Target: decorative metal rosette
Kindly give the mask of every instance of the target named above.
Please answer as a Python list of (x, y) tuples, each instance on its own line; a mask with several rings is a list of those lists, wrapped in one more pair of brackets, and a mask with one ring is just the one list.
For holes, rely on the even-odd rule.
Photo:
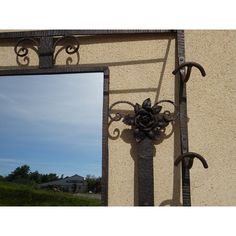
[(110, 113), (112, 107), (117, 104), (122, 103), (127, 103), (133, 106), (134, 110), (134, 114), (121, 115), (120, 113), (116, 113), (116, 117), (110, 118), (114, 120), (112, 121), (117, 121), (123, 119), (122, 121), (127, 125), (132, 126), (135, 138), (137, 142), (141, 142), (144, 138), (148, 137), (151, 139), (155, 140), (159, 138), (161, 133), (163, 133), (170, 122), (177, 119), (178, 115), (173, 116), (170, 111), (165, 111), (161, 114), (162, 106), (159, 105), (164, 102), (172, 104), (176, 109), (176, 105), (172, 101), (168, 100), (162, 100), (156, 103), (152, 106), (150, 98), (149, 98), (144, 101), (142, 105), (136, 103), (135, 105), (129, 102), (122, 101), (114, 103), (110, 109)]

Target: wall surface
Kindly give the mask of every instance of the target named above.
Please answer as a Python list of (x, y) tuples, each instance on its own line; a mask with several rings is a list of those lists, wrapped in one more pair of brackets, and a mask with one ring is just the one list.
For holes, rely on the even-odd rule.
[[(236, 160), (234, 152), (236, 138), (235, 97), (236, 81), (234, 77), (236, 73), (236, 31), (187, 31), (185, 32), (186, 48), (186, 61), (194, 61), (203, 65), (207, 74), (206, 78), (201, 77), (199, 71), (193, 70), (191, 78), (187, 85), (188, 100), (189, 136), (190, 151), (194, 151), (201, 154), (208, 160), (209, 169), (203, 169), (201, 163), (196, 160), (191, 171), (192, 206), (209, 206), (236, 205)], [(72, 61), (84, 65), (95, 66), (99, 65), (108, 66), (110, 73), (110, 104), (119, 100), (126, 100), (136, 103), (141, 103), (147, 98), (151, 98), (152, 102), (164, 99), (176, 100), (175, 77), (171, 74), (175, 67), (175, 39), (169, 36), (145, 35), (117, 36), (85, 36), (80, 41), (79, 56), (74, 56)], [(109, 174), (108, 205), (113, 206), (132, 206), (137, 204), (136, 166), (135, 162), (136, 154), (136, 146), (129, 127), (120, 122), (113, 122), (109, 128)], [(174, 161), (179, 152), (179, 140), (178, 123), (168, 127), (166, 132), (170, 135), (160, 143), (155, 145), (154, 170), (155, 202), (156, 206), (182, 205), (180, 167), (174, 167)], [(12, 48), (6, 43), (0, 45), (0, 66), (17, 66), (15, 58), (6, 55), (12, 55)], [(56, 61), (58, 66), (66, 63), (66, 55), (61, 52)], [(116, 110), (133, 110), (127, 105), (116, 106)], [(31, 65), (37, 64), (37, 57), (33, 55)], [(118, 137), (115, 128), (120, 131)]]
[(236, 141), (236, 82), (235, 78), (236, 72), (236, 31), (186, 31), (186, 54), (187, 60), (197, 61), (203, 65), (208, 76), (202, 79), (197, 71), (193, 73), (192, 80), (188, 85), (189, 102), (188, 109), (188, 115), (190, 119), (189, 125), (190, 145), (190, 150), (197, 151), (207, 158), (209, 166), (207, 170), (202, 169), (201, 164), (196, 162), (191, 172), (192, 182), (192, 199), (194, 205), (232, 205), (236, 206), (236, 157), (235, 153)]

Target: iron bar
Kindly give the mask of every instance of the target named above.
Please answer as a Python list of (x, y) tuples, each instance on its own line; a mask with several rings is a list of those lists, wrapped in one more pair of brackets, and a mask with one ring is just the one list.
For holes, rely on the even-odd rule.
[[(193, 160), (196, 156), (203, 163), (204, 168), (208, 168), (206, 160), (200, 155), (196, 153), (190, 152), (189, 153), (188, 137), (187, 114), (187, 101), (186, 82), (190, 79), (191, 71), (192, 67), (195, 67), (199, 69), (203, 77), (206, 75), (204, 68), (200, 64), (193, 62), (185, 62), (185, 53), (184, 34), (184, 30), (178, 30), (177, 33), (176, 44), (177, 42), (177, 68), (173, 72), (174, 75), (179, 75), (179, 102), (178, 100), (179, 105), (179, 109), (180, 137), (181, 155), (174, 161), (176, 166), (181, 160), (182, 164), (182, 190), (183, 206), (191, 206), (191, 197), (190, 174), (190, 170), (193, 164)], [(187, 74), (186, 71), (186, 66), (187, 68)]]
[(39, 68), (52, 68), (54, 63), (53, 62), (53, 56), (54, 52), (53, 47), (53, 38), (51, 37), (41, 37), (40, 39), (39, 56)]
[(154, 185), (153, 168), (153, 164), (154, 146), (153, 141), (149, 138), (144, 138), (138, 145), (137, 163), (138, 179), (138, 200), (139, 206), (154, 206)]
[(129, 34), (175, 34), (176, 30), (125, 30), (88, 30), (84, 29), (86, 30), (47, 30), (27, 31), (6, 32), (4, 32), (0, 33), (0, 39), (12, 39), (28, 37), (43, 37), (57, 36), (78, 35), (108, 35)]

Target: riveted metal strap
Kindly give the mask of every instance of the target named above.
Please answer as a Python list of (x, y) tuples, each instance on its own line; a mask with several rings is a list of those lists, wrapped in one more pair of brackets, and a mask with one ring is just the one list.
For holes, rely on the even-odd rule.
[[(187, 115), (187, 102), (186, 83), (181, 79), (179, 79), (179, 108), (180, 136), (181, 154), (183, 154), (187, 153), (189, 149), (188, 142), (188, 136)], [(190, 172), (189, 170), (184, 163), (184, 161), (182, 161), (182, 188), (183, 206), (191, 206), (191, 200), (190, 181)], [(181, 64), (185, 63), (185, 48), (184, 35), (184, 31), (182, 30), (178, 30), (177, 33), (177, 56), (178, 66), (182, 65)], [(184, 75), (185, 75), (185, 71), (184, 69), (180, 72)]]

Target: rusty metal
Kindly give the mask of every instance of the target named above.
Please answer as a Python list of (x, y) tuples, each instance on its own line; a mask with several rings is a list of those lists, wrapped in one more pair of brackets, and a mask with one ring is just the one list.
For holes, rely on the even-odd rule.
[[(184, 30), (178, 30), (176, 35), (177, 53), (177, 68), (172, 72), (179, 80), (179, 107), (180, 139), (180, 144), (181, 154), (175, 161), (175, 166), (182, 162), (182, 188), (183, 206), (191, 206), (191, 202), (190, 179), (190, 170), (193, 164), (193, 160), (196, 156), (203, 164), (204, 168), (208, 168), (206, 160), (200, 155), (196, 153), (189, 152), (188, 142), (187, 109), (187, 101), (186, 84), (190, 78), (191, 72), (192, 67), (195, 67), (199, 69), (203, 77), (206, 75), (204, 68), (200, 64), (193, 62), (185, 62), (185, 55), (184, 34)], [(185, 71), (187, 66), (187, 72)]]
[[(119, 121), (123, 118), (123, 123), (132, 127), (133, 135), (135, 139), (138, 144), (137, 161), (138, 175), (138, 206), (154, 206), (154, 195), (153, 172), (154, 141), (160, 139), (165, 132), (165, 128), (169, 125), (169, 123), (177, 119), (178, 115), (178, 112), (174, 112), (177, 114), (171, 114), (171, 112), (167, 110), (161, 113), (162, 107), (160, 104), (165, 103), (169, 103), (173, 105), (176, 111), (177, 107), (173, 101), (167, 100), (162, 100), (156, 103), (152, 106), (150, 98), (149, 98), (144, 101), (142, 105), (138, 104), (139, 103), (134, 104), (128, 101), (118, 101), (112, 104), (109, 109), (110, 117), (111, 121)], [(133, 107), (134, 112), (131, 114), (122, 114), (118, 112), (112, 117), (112, 110), (114, 106), (119, 104), (127, 104)]]

